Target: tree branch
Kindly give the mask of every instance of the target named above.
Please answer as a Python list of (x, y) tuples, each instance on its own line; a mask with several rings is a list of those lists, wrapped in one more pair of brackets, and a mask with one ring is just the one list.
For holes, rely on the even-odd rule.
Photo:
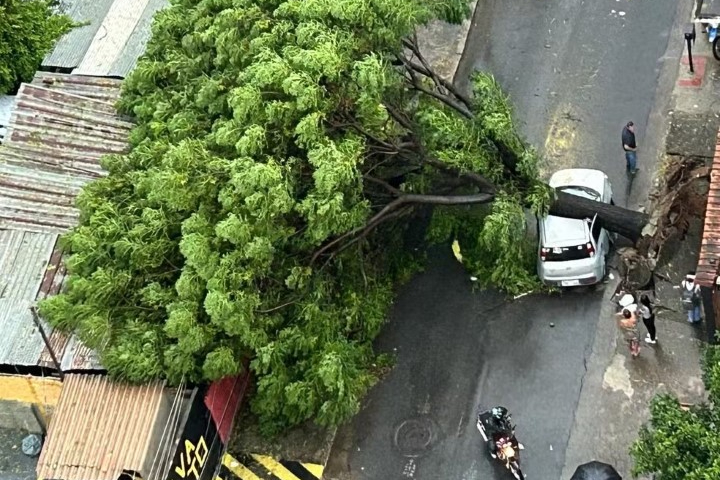
[(435, 75), (432, 70), (429, 70), (422, 66), (403, 56), (398, 56), (399, 60), (407, 67), (425, 76), (434, 80), (436, 78), (441, 83), (439, 84), (451, 93), (470, 109), (472, 108), (472, 103), (470, 99), (459, 90), (450, 82), (442, 78)]
[(411, 122), (406, 118), (404, 118), (402, 113), (398, 112), (395, 108), (385, 103), (384, 105), (389, 114), (401, 125), (408, 130), (412, 132), (413, 130), (413, 126)]
[(448, 106), (456, 110), (464, 116), (469, 119), (473, 119), (474, 117), (472, 113), (465, 106), (458, 103), (451, 99), (446, 95), (433, 91), (417, 83), (413, 83), (413, 87), (418, 90), (424, 93), (437, 99)]
[(324, 268), (331, 260), (335, 256), (364, 238), (373, 230), (382, 223), (410, 212), (413, 208), (412, 204), (400, 209), (385, 216), (380, 220), (371, 225), (366, 226), (361, 233), (339, 248), (327, 259), (322, 268)]
[(426, 158), (425, 162), (430, 165), (439, 169), (456, 174), (459, 176), (467, 178), (481, 188), (483, 192), (493, 194), (495, 194), (497, 190), (496, 186), (491, 182), (481, 175), (471, 171), (464, 171), (457, 167), (454, 167), (434, 158)]
[(407, 39), (403, 39), (403, 44), (413, 52), (413, 54), (417, 57), (428, 72), (430, 77), (437, 86), (442, 89), (442, 84), (439, 79), (437, 75), (426, 60), (417, 46), (417, 38), (416, 33), (413, 34), (414, 42)]
[(265, 310), (256, 310), (256, 312), (254, 313), (263, 314), (271, 313), (278, 310), (291, 305), (297, 303), (297, 301), (293, 300), (269, 309)]
[(396, 196), (402, 195), (402, 192), (398, 189), (394, 187), (387, 182), (381, 179), (368, 175), (363, 175), (363, 178), (369, 181), (380, 185), (387, 190)]
[(348, 238), (356, 235), (367, 229), (372, 229), (379, 223), (383, 221), (386, 216), (394, 210), (409, 203), (444, 205), (463, 205), (489, 203), (495, 199), (494, 194), (480, 193), (479, 194), (446, 196), (442, 195), (406, 194), (399, 197), (388, 204), (379, 212), (370, 219), (364, 226), (356, 228), (345, 233), (327, 244), (314, 253), (310, 261), (311, 266), (316, 261), (318, 257), (331, 248)]

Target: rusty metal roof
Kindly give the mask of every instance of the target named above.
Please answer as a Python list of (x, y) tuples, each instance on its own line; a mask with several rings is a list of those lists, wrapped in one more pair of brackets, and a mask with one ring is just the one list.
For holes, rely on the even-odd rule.
[(716, 140), (716, 148), (710, 174), (710, 185), (708, 193), (701, 246), (696, 273), (696, 283), (702, 286), (710, 287), (714, 286), (720, 264), (720, 130)]
[(119, 98), (122, 81), (117, 79), (99, 77), (76, 75), (72, 75), (48, 72), (36, 72), (34, 77), (31, 83), (37, 86), (98, 100), (111, 104), (115, 104)]
[[(110, 153), (122, 153), (128, 149), (127, 138), (132, 124), (117, 117), (113, 106), (119, 95), (120, 81), (70, 75), (38, 73), (31, 84), (23, 84), (17, 95), (4, 144), (0, 146), (0, 271), (0, 353), (0, 364), (56, 368), (34, 323), (29, 307), (41, 299), (59, 292), (66, 278), (61, 253), (56, 244), (58, 234), (77, 224), (78, 212), (74, 206), (76, 196), (87, 182), (105, 174), (98, 163), (102, 155)], [(102, 369), (97, 355), (74, 336), (61, 333), (44, 324), (51, 346), (64, 371)]]
[[(0, 333), (0, 364), (28, 366), (37, 365), (45, 344), (33, 320), (30, 308), (34, 304), (44, 278), (47, 262), (55, 246), (57, 238), (57, 234), (37, 233), (9, 230), (0, 230)], [(52, 330), (48, 326), (48, 333)]]
[(151, 25), (154, 14), (160, 9), (169, 4), (169, 0), (63, 0), (63, 10), (74, 20), (88, 24), (72, 30), (60, 39), (52, 51), (43, 60), (41, 68), (48, 70), (59, 68), (70, 70), (75, 74), (99, 76), (124, 77), (133, 69), (138, 59), (144, 51), (147, 42), (151, 35)]
[[(23, 83), (18, 93), (5, 140), (0, 149), (0, 228), (11, 228), (39, 232), (57, 233), (66, 231), (77, 223), (79, 215), (73, 203), (82, 186), (91, 180), (104, 175), (98, 161), (105, 154), (122, 153), (128, 150), (127, 140), (132, 124), (117, 117), (112, 103), (71, 94), (59, 89), (51, 89)], [(65, 83), (72, 83), (67, 75)]]
[[(0, 230), (0, 332), (0, 364), (18, 366), (41, 366), (56, 369), (51, 356), (34, 322), (30, 309), (37, 301), (59, 292), (66, 278), (66, 274), (57, 240), (58, 234), (29, 232), (20, 230)], [(74, 335), (68, 335), (54, 329), (41, 319), (46, 334), (63, 371), (94, 370), (104, 370), (96, 353), (88, 348)]]
[[(89, 370), (100, 371), (105, 370), (100, 362), (98, 354), (84, 345), (77, 336), (61, 332), (48, 326), (46, 332), (49, 338), (50, 345), (60, 364), (60, 369), (65, 372), (70, 371), (85, 371)], [(36, 300), (38, 301), (58, 293), (63, 289), (68, 277), (61, 248), (56, 244), (49, 258)], [(45, 345), (37, 363), (37, 364), (44, 367), (55, 369), (57, 368), (48, 349)]]
[(167, 429), (171, 419), (175, 417), (182, 401), (173, 391), (164, 388), (164, 382), (157, 381), (142, 385), (133, 385), (113, 381), (102, 375), (69, 374), (65, 377), (62, 392), (50, 423), (47, 437), (38, 462), (37, 475), (40, 480), (117, 480), (124, 470), (136, 472), (147, 480), (158, 478), (160, 473), (165, 474), (164, 468), (158, 468), (158, 457), (165, 458), (172, 447), (175, 433)]

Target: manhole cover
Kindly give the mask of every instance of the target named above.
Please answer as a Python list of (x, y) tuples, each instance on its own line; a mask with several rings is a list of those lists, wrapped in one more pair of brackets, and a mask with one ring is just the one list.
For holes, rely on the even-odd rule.
[(401, 454), (407, 457), (417, 457), (425, 453), (432, 447), (436, 440), (437, 436), (437, 429), (433, 421), (429, 417), (423, 416), (409, 419), (401, 422), (395, 430), (394, 439), (394, 444)]

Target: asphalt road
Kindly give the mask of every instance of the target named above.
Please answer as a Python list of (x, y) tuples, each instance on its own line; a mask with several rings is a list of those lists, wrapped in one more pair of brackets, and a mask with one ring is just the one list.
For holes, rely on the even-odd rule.
[[(456, 82), (466, 88), (470, 72), (475, 69), (490, 70), (511, 97), (522, 130), (530, 142), (545, 153), (545, 174), (561, 168), (578, 167), (598, 168), (607, 173), (614, 187), (616, 203), (626, 204), (626, 181), (624, 156), (620, 144), (621, 129), (628, 120), (634, 120), (639, 147), (638, 161), (641, 171), (634, 183), (642, 183), (653, 159), (644, 144), (646, 126), (656, 91), (658, 77), (668, 42), (677, 2), (673, 0), (656, 0), (651, 3), (635, 0), (555, 0), (551, 1), (523, 0), (483, 0), (476, 12), (464, 55), (456, 75)], [(639, 196), (633, 195), (628, 207), (637, 208)]]
[[(378, 350), (397, 353), (397, 365), (366, 399), (363, 410), (350, 425), (341, 428), (324, 477), (330, 479), (446, 479), (471, 480), (508, 478), (508, 474), (489, 460), (473, 422), (477, 405), (505, 404), (512, 411), (520, 441), (527, 446), (521, 457), (528, 479), (552, 480), (560, 477), (590, 348), (599, 317), (603, 288), (596, 291), (579, 290), (555, 296), (529, 295), (513, 301), (491, 291), (473, 291), (468, 275), (446, 250), (433, 255), (427, 270), (404, 288), (396, 303), (392, 318), (378, 340)], [(628, 201), (620, 134), (623, 123), (632, 119), (637, 125), (640, 167), (651, 158), (643, 156), (645, 127), (652, 107), (675, 10), (674, 0), (636, 1), (592, 1), (484, 0), (477, 11), (456, 80), (460, 84), (473, 68), (490, 69), (513, 99), (523, 132), (546, 156), (545, 173), (568, 167), (600, 168), (610, 176), (619, 205)], [(645, 193), (638, 188), (630, 192), (630, 208)], [(634, 184), (648, 184), (642, 169)]]

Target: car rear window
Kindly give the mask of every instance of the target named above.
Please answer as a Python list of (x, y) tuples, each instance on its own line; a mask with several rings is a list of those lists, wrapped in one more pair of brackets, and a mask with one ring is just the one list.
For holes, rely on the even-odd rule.
[(549, 248), (543, 247), (543, 256), (545, 261), (562, 261), (577, 260), (589, 258), (592, 256), (592, 252), (587, 248), (587, 244), (580, 244), (582, 245), (563, 247), (553, 247)]

